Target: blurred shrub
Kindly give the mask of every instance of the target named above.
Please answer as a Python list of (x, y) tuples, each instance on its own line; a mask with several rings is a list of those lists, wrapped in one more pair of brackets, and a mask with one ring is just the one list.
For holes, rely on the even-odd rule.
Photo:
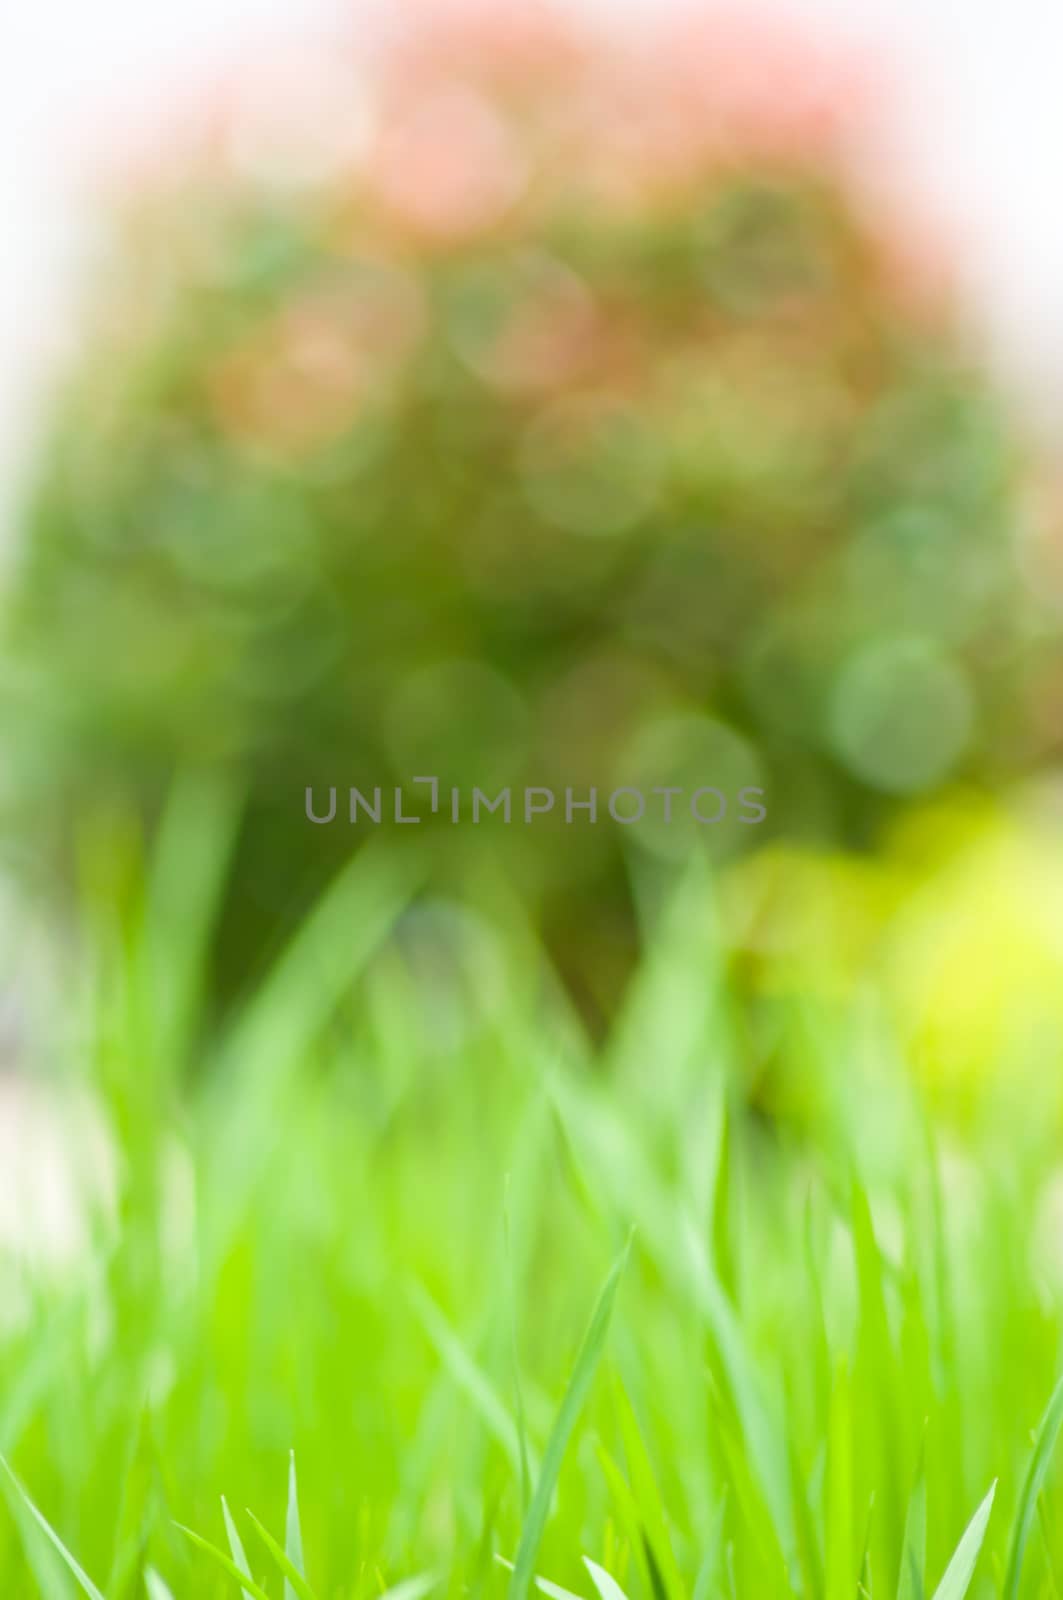
[[(101, 806), (153, 817), (175, 769), (189, 765), (238, 773), (250, 795), (222, 939), (235, 979), (260, 959), (365, 830), (305, 823), (305, 786), (399, 784), (422, 772), (463, 787), (527, 783), (607, 791), (618, 783), (762, 785), (769, 800), (763, 829), (699, 830), (724, 855), (774, 835), (866, 845), (892, 808), (955, 779), (989, 777), (1023, 745), (1016, 695), (1022, 660), (1015, 508), (1019, 462), (995, 393), (968, 357), (945, 298), (904, 267), (906, 241), (883, 237), (834, 170), (849, 88), (787, 40), (714, 35), (686, 23), (626, 51), (528, 6), (422, 11), (338, 85), (335, 60), (320, 87), (314, 162), (257, 170), (222, 112), (211, 141), (124, 202), (97, 315), (46, 446), (7, 604), (5, 705), (8, 802), (50, 850)], [(691, 844), (650, 828), (621, 831), (608, 824), (497, 831), (491, 844), (544, 924), (577, 988), (606, 1005), (634, 938), (620, 843), (653, 869)], [(487, 846), (439, 820), (437, 873), (466, 887)]]

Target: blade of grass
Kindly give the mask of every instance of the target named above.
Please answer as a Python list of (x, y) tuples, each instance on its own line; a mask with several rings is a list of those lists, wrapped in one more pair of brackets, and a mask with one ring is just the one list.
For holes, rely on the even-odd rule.
[(146, 886), (144, 958), (146, 987), (154, 1038), (173, 1059), (179, 1059), (200, 1009), (213, 936), (243, 809), (243, 798), (237, 787), (190, 771), (174, 779), (163, 813)]
[(693, 1300), (710, 1334), (718, 1366), (735, 1401), (744, 1441), (788, 1567), (794, 1564), (795, 1539), (786, 1448), (774, 1417), (766, 1403), (743, 1325), (716, 1275), (706, 1245), (702, 1229), (683, 1210), (655, 1173), (631, 1127), (620, 1117), (616, 1103), (602, 1093), (587, 1089), (570, 1075), (555, 1070), (548, 1081), (564, 1129), (594, 1175), (584, 1180), (610, 1194), (615, 1206), (636, 1221), (642, 1241), (678, 1294)]
[(71, 1573), (85, 1595), (89, 1596), (89, 1600), (106, 1600), (103, 1595), (63, 1542), (28, 1494), (4, 1457), (0, 1456), (0, 1466), (23, 1505)]
[(1059, 1562), (1055, 1546), (1056, 1542), (1045, 1512), (1043, 1497), (1038, 1499), (1037, 1506), (1038, 1521), (1046, 1556), (1046, 1562), (1053, 1598), (1060, 1600)]
[(520, 1367), (516, 1309), (516, 1284), (513, 1258), (510, 1207), (510, 1178), (507, 1173), (504, 1209), (504, 1237), (511, 1360), (516, 1416), (516, 1428), (519, 1453), (522, 1516), (526, 1518), (531, 1498), (531, 1473), (523, 1392), (520, 1376)]
[(246, 1514), (285, 1578), (285, 1600), (318, 1600), (302, 1572), (288, 1551), (281, 1547), (257, 1517), (249, 1509)]
[(257, 1080), (270, 1076), (300, 1056), (410, 902), (420, 878), (415, 849), (400, 853), (402, 858), (370, 844), (343, 868), (318, 900), (240, 1016), (222, 1047), (219, 1074), (251, 1066)]
[(970, 1522), (934, 1595), (934, 1600), (963, 1600), (968, 1590), (982, 1545), (992, 1508), (996, 1486), (995, 1480)]
[(797, 1559), (804, 1577), (805, 1591), (813, 1596), (824, 1593), (823, 1555), (809, 1500), (808, 1487), (799, 1459), (795, 1441), (791, 1438), (789, 1442), (790, 1479), (793, 1508)]
[(589, 1557), (585, 1555), (583, 1560), (598, 1592), (600, 1600), (629, 1600), (624, 1591), (614, 1578), (606, 1571)]
[(470, 1355), (426, 1290), (419, 1283), (411, 1282), (407, 1290), (410, 1303), (430, 1340), (457, 1386), (472, 1404), (488, 1431), (503, 1448), (519, 1481), (522, 1477), (522, 1451), (520, 1434), (503, 1402), (488, 1379)]
[(926, 1586), (926, 1484), (922, 1461), (907, 1509), (897, 1600), (925, 1600)]
[[(239, 1532), (231, 1515), (225, 1495), (221, 1499), (222, 1512), (231, 1554), (234, 1562), (243, 1574), (250, 1578), (251, 1574), (250, 1566)], [(247, 1590), (243, 1592), (247, 1597)]]
[(550, 1600), (582, 1600), (582, 1597), (576, 1595), (571, 1591), (545, 1578), (537, 1577), (535, 1581), (536, 1588)]
[[(583, 1597), (577, 1595), (573, 1592), (537, 1574), (534, 1579), (534, 1586), (541, 1593), (547, 1596), (549, 1600), (583, 1600)], [(504, 1567), (511, 1573), (515, 1570), (513, 1563), (496, 1554), (495, 1559), (498, 1564)]]
[[(787, 1594), (792, 1586), (788, 1580), (787, 1564), (776, 1524), (746, 1438), (733, 1396), (722, 1384), (718, 1384), (709, 1374), (713, 1432), (724, 1476), (737, 1516), (745, 1527), (748, 1548), (757, 1568), (757, 1593)], [(727, 1559), (734, 1560), (733, 1545)]]
[[(305, 1584), (305, 1569), (298, 1499), (295, 1454), (293, 1449), (290, 1453), (285, 1538), (285, 1555), (287, 1560), (285, 1590), (285, 1600), (295, 1600), (295, 1579), (302, 1579), (304, 1588), (299, 1592), (303, 1600), (309, 1600), (309, 1586)], [(256, 1522), (260, 1534), (265, 1534), (265, 1530)]]
[(897, 1435), (898, 1418), (902, 1415), (896, 1356), (886, 1301), (886, 1263), (875, 1236), (869, 1197), (864, 1187), (854, 1174), (850, 1188), (850, 1221), (858, 1285), (859, 1329), (857, 1353), (853, 1373), (853, 1394), (861, 1396), (861, 1409), (869, 1410), (874, 1433), (885, 1464), (879, 1481), (877, 1514), (890, 1548), (895, 1550), (902, 1535), (899, 1498), (896, 1486), (900, 1480), (901, 1449)]
[(874, 1519), (874, 1497), (872, 1497), (868, 1510), (857, 1591), (862, 1600), (873, 1600), (873, 1581), (871, 1555), (871, 1538)]
[(550, 1435), (529, 1512), (524, 1524), (509, 1589), (509, 1600), (527, 1600), (534, 1573), (534, 1564), (546, 1525), (551, 1501), (569, 1439), (581, 1411), (603, 1352), (617, 1292), (630, 1250), (630, 1241), (614, 1265), (601, 1292), (575, 1363), (574, 1370)]
[(1024, 1557), (1034, 1517), (1036, 1503), (1044, 1482), (1063, 1420), (1063, 1377), (1053, 1391), (1038, 1430), (1033, 1453), (1023, 1482), (1015, 1518), (1003, 1590), (1003, 1600), (1017, 1600)]
[(662, 1576), (666, 1593), (674, 1600), (680, 1600), (685, 1594), (685, 1586), (672, 1549), (664, 1503), (631, 1403), (619, 1380), (616, 1381), (615, 1398), (632, 1490), (641, 1515), (645, 1537), (648, 1541), (656, 1564)]
[(714, 1515), (712, 1528), (700, 1564), (693, 1591), (693, 1600), (707, 1600), (716, 1582), (723, 1548), (723, 1538), (727, 1505), (726, 1491), (721, 1499)]
[(422, 1573), (401, 1581), (388, 1589), (380, 1596), (380, 1600), (422, 1600), (440, 1581), (435, 1573)]
[(828, 1600), (851, 1600), (858, 1578), (858, 1559), (856, 1550), (855, 1509), (853, 1502), (853, 1458), (851, 1381), (845, 1364), (841, 1362), (836, 1371), (832, 1392), (827, 1465), (826, 1511), (825, 1594)]
[(598, 1460), (610, 1488), (621, 1528), (626, 1537), (647, 1592), (654, 1595), (656, 1600), (662, 1600), (655, 1589), (656, 1573), (651, 1566), (640, 1513), (631, 1489), (620, 1468), (603, 1445), (598, 1444)]
[(175, 1522), (174, 1526), (197, 1548), (207, 1555), (243, 1589), (245, 1593), (249, 1593), (252, 1600), (270, 1600), (268, 1594), (252, 1579), (248, 1578), (233, 1561), (207, 1539), (180, 1523)]
[(721, 1094), (716, 1169), (714, 1179), (711, 1218), (712, 1262), (717, 1280), (728, 1295), (733, 1294), (736, 1276), (732, 1239), (734, 1226), (732, 1196), (732, 1147), (731, 1120), (725, 1095)]

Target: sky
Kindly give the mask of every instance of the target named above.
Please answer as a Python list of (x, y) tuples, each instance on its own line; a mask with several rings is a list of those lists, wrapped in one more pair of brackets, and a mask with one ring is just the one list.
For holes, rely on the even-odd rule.
[[(804, 17), (887, 68), (888, 94), (874, 133), (876, 170), (927, 209), (947, 232), (972, 309), (997, 363), (1049, 429), (1063, 430), (1063, 204), (1052, 198), (1063, 151), (1063, 7), (1058, 0), (757, 0), (757, 11)], [(102, 140), (133, 139), (167, 99), (243, 55), (321, 30), (337, 12), (334, 0), (93, 0), (21, 0), (2, 25), (0, 67), (0, 421), (0, 512), (32, 436), (46, 382), (69, 327), (80, 265), (91, 239), (92, 210), (82, 177), (88, 153)], [(677, 4), (682, 0), (575, 0), (607, 14)]]

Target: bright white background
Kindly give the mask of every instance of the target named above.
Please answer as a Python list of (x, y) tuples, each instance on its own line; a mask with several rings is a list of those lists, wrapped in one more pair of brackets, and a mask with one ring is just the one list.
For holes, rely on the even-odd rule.
[[(882, 151), (896, 181), (910, 186), (950, 231), (976, 315), (983, 323), (1002, 370), (1030, 397), (1050, 426), (1063, 426), (1063, 124), (1063, 3), (1059, 0), (757, 0), (758, 9), (808, 16), (889, 65), (890, 111), (881, 135)], [(0, 31), (0, 487), (6, 502), (15, 464), (32, 429), (34, 401), (61, 333), (88, 221), (77, 178), (87, 153), (105, 130), (137, 129), (166, 99), (229, 60), (325, 22), (337, 13), (334, 0), (7, 0), (14, 9)], [(674, 0), (580, 0), (604, 10), (671, 4)]]

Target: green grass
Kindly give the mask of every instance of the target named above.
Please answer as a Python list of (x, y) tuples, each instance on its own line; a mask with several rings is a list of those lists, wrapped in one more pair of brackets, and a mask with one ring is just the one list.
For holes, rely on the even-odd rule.
[(719, 941), (710, 879), (694, 870), (652, 932), (648, 954), (610, 1038), (590, 1043), (515, 913), (497, 938), (471, 919), (410, 921), (419, 886), (416, 853), (363, 855), (344, 873), (260, 988), (218, 1034), (200, 1028), (204, 965), (234, 815), (223, 798), (190, 787), (177, 794), (148, 871), (128, 844), (87, 849), (80, 952), (54, 994), (56, 1026), (41, 1048), (40, 1071), (89, 1089), (107, 1122), (115, 1158), (109, 1194), (89, 1209), (89, 1243), (59, 1270), (2, 1255), (0, 1262), (0, 1596), (305, 1600), (546, 1595), (587, 1600), (972, 1599), (1063, 1596), (1063, 1482), (1054, 1457), (1063, 1404), (1063, 1227), (1049, 1228), (1059, 1149), (1051, 1120), (1025, 1114), (1018, 1087), (971, 1090), (962, 1127), (929, 1110), (873, 992), (817, 1012), (802, 995), (776, 997), (769, 1040), (754, 1041)]

